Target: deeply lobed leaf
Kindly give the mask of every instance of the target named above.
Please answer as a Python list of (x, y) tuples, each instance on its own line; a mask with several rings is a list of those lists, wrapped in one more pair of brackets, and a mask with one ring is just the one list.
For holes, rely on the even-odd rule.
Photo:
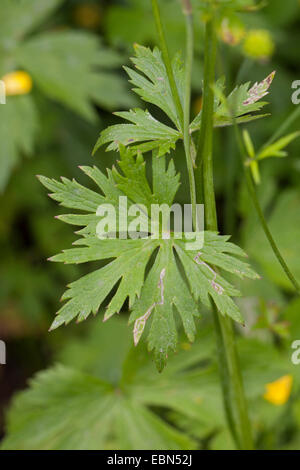
[[(132, 60), (138, 72), (127, 67), (125, 69), (130, 78), (130, 82), (135, 86), (133, 90), (145, 101), (155, 105), (167, 115), (175, 128), (160, 122), (148, 110), (135, 109), (125, 112), (117, 112), (116, 115), (131, 123), (113, 125), (102, 131), (94, 149), (94, 153), (102, 146), (107, 144), (107, 151), (118, 149), (119, 145), (130, 146), (135, 154), (139, 151), (144, 153), (156, 149), (158, 156), (162, 156), (174, 149), (178, 140), (183, 138), (182, 130), (179, 117), (173, 100), (169, 81), (160, 51), (156, 47), (152, 50), (143, 46), (135, 45), (135, 56)], [(237, 124), (249, 122), (267, 116), (251, 114), (263, 108), (268, 103), (259, 101), (262, 97), (266, 95), (276, 72), (273, 72), (260, 83), (255, 83), (250, 89), (250, 82), (237, 86), (223, 102), (216, 95), (214, 114), (214, 127), (231, 126), (234, 118)], [(184, 72), (180, 56), (176, 55), (172, 65), (179, 96), (183, 104)], [(202, 112), (201, 110), (190, 124), (190, 133), (197, 131), (201, 127)], [(225, 86), (223, 77), (216, 82), (216, 87), (222, 95)]]
[[(172, 160), (166, 168), (166, 157), (157, 157), (157, 153), (153, 155), (153, 175), (152, 188), (146, 177), (145, 163), (141, 154), (135, 155), (131, 150), (121, 147), (119, 169), (114, 169), (105, 176), (97, 168), (83, 167), (83, 171), (95, 181), (101, 190), (101, 194), (86, 188), (78, 183), (64, 178), (59, 182), (40, 176), (41, 182), (52, 191), (51, 197), (66, 207), (86, 212), (83, 214), (71, 214), (60, 216), (60, 219), (68, 223), (83, 226), (79, 233), (82, 237), (75, 243), (75, 247), (53, 257), (51, 261), (70, 263), (81, 263), (93, 261), (110, 260), (105, 266), (94, 271), (69, 285), (62, 299), (67, 301), (59, 311), (51, 327), (53, 329), (72, 320), (83, 321), (92, 313), (95, 315), (115, 286), (116, 289), (105, 312), (104, 321), (119, 312), (128, 297), (132, 313), (129, 321), (134, 324), (133, 333), (135, 345), (138, 343), (145, 329), (149, 331), (148, 337), (149, 349), (154, 351), (158, 369), (162, 370), (170, 352), (175, 351), (177, 346), (177, 331), (174, 313), (178, 312), (188, 339), (193, 342), (195, 331), (194, 318), (200, 315), (198, 301), (209, 308), (211, 299), (223, 315), (227, 315), (239, 322), (243, 322), (242, 315), (231, 297), (240, 295), (238, 291), (222, 277), (221, 271), (226, 271), (241, 277), (258, 277), (245, 262), (239, 259), (245, 256), (244, 252), (225, 237), (211, 232), (205, 232), (203, 249), (199, 250), (187, 250), (185, 234), (178, 240), (171, 231), (153, 238), (150, 232), (137, 239), (123, 239), (118, 225), (116, 229), (118, 238), (99, 239), (95, 230), (100, 219), (97, 213), (98, 204), (109, 203), (118, 210), (119, 196), (128, 197), (128, 205), (139, 204), (149, 210), (152, 204), (172, 204), (179, 184), (179, 177), (176, 173)], [(146, 218), (151, 223), (148, 211)]]

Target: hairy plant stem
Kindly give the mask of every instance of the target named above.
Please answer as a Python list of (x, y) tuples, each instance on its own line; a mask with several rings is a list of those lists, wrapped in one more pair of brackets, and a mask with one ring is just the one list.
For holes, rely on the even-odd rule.
[[(236, 136), (237, 141), (239, 146), (241, 161), (243, 168), (245, 176), (247, 187), (249, 193), (253, 203), (263, 229), (273, 251), (276, 257), (282, 268), (298, 294), (300, 296), (300, 286), (299, 284), (290, 270), (279, 249), (275, 241), (269, 228), (265, 218), (257, 196), (255, 185), (251, 172), (249, 167), (244, 164), (247, 159), (246, 154), (241, 136), (236, 122), (234, 119), (234, 124)], [(277, 135), (269, 140), (269, 144), (275, 140), (283, 133), (284, 133), (287, 127), (284, 124), (284, 128), (280, 132), (276, 132)], [(299, 116), (298, 112), (294, 112), (290, 117), (291, 122)]]
[(184, 125), (184, 119), (183, 110), (177, 86), (174, 74), (166, 40), (162, 24), (160, 11), (158, 3), (158, 0), (152, 0), (152, 5), (153, 13), (156, 25), (162, 56), (166, 69), (166, 71), (170, 85), (172, 96), (175, 104), (182, 132)]
[[(231, 319), (222, 316), (213, 305), (213, 314), (219, 354), (219, 364), (223, 393), (224, 405), (229, 427), (238, 447), (242, 449), (253, 449), (253, 443), (245, 396), (236, 347), (234, 331)], [(214, 82), (216, 51), (216, 35), (214, 17), (213, 13), (206, 24), (205, 47), (206, 54), (205, 61), (202, 121), (199, 136), (199, 142), (198, 153), (196, 162), (198, 169), (202, 163), (202, 172), (198, 172), (196, 181), (200, 188), (196, 195), (201, 197), (203, 187), (205, 210), (205, 225), (207, 230), (217, 231), (218, 229), (213, 177), (213, 160), (212, 156), (214, 96), (212, 86)], [(197, 179), (202, 176), (202, 185)]]

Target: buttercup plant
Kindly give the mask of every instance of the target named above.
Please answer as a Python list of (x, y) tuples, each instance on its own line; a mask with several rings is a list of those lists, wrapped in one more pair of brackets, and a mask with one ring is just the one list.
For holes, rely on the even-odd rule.
[[(178, 53), (171, 62), (157, 0), (152, 0), (153, 13), (157, 28), (160, 48), (151, 48), (135, 45), (134, 69), (126, 67), (133, 89), (144, 101), (157, 107), (167, 115), (171, 124), (167, 125), (156, 119), (149, 111), (140, 108), (114, 114), (127, 121), (108, 128), (101, 132), (93, 152), (103, 145), (107, 145), (107, 149), (119, 152), (118, 168), (107, 170), (107, 176), (95, 167), (80, 167), (96, 183), (100, 192), (93, 191), (64, 177), (60, 182), (41, 176), (40, 180), (51, 192), (50, 196), (64, 206), (84, 213), (60, 215), (59, 219), (69, 224), (81, 226), (75, 246), (51, 258), (52, 262), (81, 263), (100, 260), (114, 260), (69, 285), (62, 299), (67, 301), (57, 314), (50, 329), (54, 329), (75, 319), (83, 322), (91, 313), (96, 314), (113, 287), (117, 288), (108, 305), (104, 317), (105, 321), (120, 311), (128, 297), (131, 313), (129, 322), (132, 326), (134, 342), (137, 346), (142, 336), (147, 336), (149, 350), (153, 351), (159, 372), (166, 366), (168, 355), (177, 349), (177, 332), (174, 314), (179, 315), (189, 341), (193, 341), (196, 329), (194, 319), (199, 316), (203, 306), (212, 311), (215, 329), (225, 411), (229, 427), (238, 449), (253, 449), (254, 445), (235, 342), (233, 320), (241, 324), (245, 322), (238, 307), (232, 298), (240, 295), (239, 291), (223, 277), (223, 272), (228, 272), (241, 278), (246, 277), (253, 279), (260, 278), (243, 259), (246, 255), (242, 249), (229, 241), (230, 236), (219, 235), (213, 180), (213, 132), (215, 127), (234, 126), (239, 137), (238, 124), (262, 118), (264, 114), (252, 114), (261, 110), (266, 103), (260, 100), (266, 95), (274, 77), (274, 73), (252, 86), (248, 83), (236, 87), (226, 99), (224, 79), (215, 80), (215, 66), (217, 50), (217, 25), (225, 7), (250, 10), (255, 8), (255, 3), (247, 0), (199, 2), (205, 21), (205, 49), (203, 95), (203, 107), (192, 123), (190, 118), (191, 98), (191, 80), (194, 54), (193, 9), (190, 0), (180, 0), (186, 23), (186, 48), (184, 62)], [(150, 208), (152, 204), (172, 205), (180, 183), (180, 175), (176, 172), (175, 162), (166, 155), (183, 143), (189, 180), (189, 193), (193, 217), (193, 229), (200, 232), (196, 205), (204, 203), (205, 211), (204, 245), (200, 250), (187, 250), (185, 232), (179, 240), (172, 231), (153, 240), (150, 233), (136, 239), (110, 238), (98, 238), (96, 229), (100, 218), (97, 208), (102, 204), (112, 204), (118, 214), (120, 197), (127, 197), (129, 207), (133, 205)], [(286, 140), (273, 143), (272, 151), (263, 149), (256, 155), (249, 134), (244, 133), (244, 142), (248, 151), (253, 176), (259, 174), (254, 169), (254, 162), (276, 154), (296, 136), (288, 136)], [(152, 151), (152, 183), (147, 180), (144, 155)], [(255, 190), (251, 174), (247, 174), (251, 195), (255, 198)], [(122, 227), (116, 225), (117, 234), (122, 232)], [(243, 152), (243, 140), (238, 139)], [(261, 211), (256, 198), (256, 210)], [(282, 259), (287, 273), (288, 268)]]

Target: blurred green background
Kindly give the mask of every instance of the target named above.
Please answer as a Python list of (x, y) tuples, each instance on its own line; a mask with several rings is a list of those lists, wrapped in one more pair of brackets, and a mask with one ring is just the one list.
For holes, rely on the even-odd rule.
[[(4, 437), (4, 448), (31, 449), (79, 448), (136, 449), (211, 449), (234, 448), (225, 426), (217, 372), (214, 340), (209, 313), (199, 324), (199, 337), (193, 346), (182, 340), (178, 354), (171, 358), (165, 372), (158, 374), (144, 346), (133, 350), (130, 330), (126, 325), (126, 308), (121, 316), (103, 325), (101, 312), (93, 319), (48, 334), (48, 328), (58, 307), (65, 285), (89, 270), (89, 266), (67, 266), (48, 263), (46, 259), (72, 243), (76, 237), (69, 227), (54, 219), (61, 209), (46, 196), (35, 175), (75, 177), (87, 185), (77, 165), (97, 164), (102, 170), (113, 165), (117, 155), (99, 150), (94, 158), (91, 153), (100, 130), (118, 121), (111, 112), (139, 105), (138, 99), (131, 91), (122, 65), (129, 64), (134, 42), (154, 47), (156, 38), (150, 0), (112, 0), (106, 1), (72, 0), (2, 0), (0, 23), (0, 77), (7, 86), (6, 105), (0, 105), (0, 241), (1, 253), (0, 276), (0, 337), (7, 345), (7, 365), (0, 365), (0, 438)], [(248, 326), (239, 333), (238, 342), (257, 447), (263, 449), (300, 449), (300, 366), (292, 363), (292, 342), (300, 339), (300, 300), (296, 298), (286, 277), (268, 245), (246, 192), (232, 129), (221, 129), (215, 132), (215, 179), (221, 232), (228, 234), (247, 251), (262, 280), (242, 283), (240, 287), (245, 297), (239, 301)], [(296, 107), (291, 101), (293, 80), (300, 80), (299, 54), (300, 42), (300, 2), (296, 0), (270, 0), (265, 8), (253, 13), (233, 13), (229, 9), (219, 26), (218, 76), (226, 75), (227, 90), (244, 81), (260, 81), (275, 69), (277, 73), (268, 98), (270, 117), (247, 126), (256, 147), (260, 147)], [(289, 145), (287, 158), (265, 160), (260, 167), (262, 183), (257, 188), (261, 203), (277, 241), (293, 272), (300, 282), (300, 139)], [(184, 49), (184, 25), (178, 0), (162, 0), (161, 5), (171, 53)], [(203, 30), (200, 13), (196, 14), (195, 65), (193, 79), (193, 114), (201, 110), (201, 89), (203, 66)], [(184, 157), (178, 149), (173, 159), (184, 180), (178, 195), (178, 202), (189, 202)], [(113, 386), (114, 394), (107, 400), (101, 380)], [(34, 385), (28, 390), (28, 381), (40, 370), (45, 370)], [(299, 118), (290, 130), (300, 130)], [(5, 426), (7, 411), (9, 426)]]

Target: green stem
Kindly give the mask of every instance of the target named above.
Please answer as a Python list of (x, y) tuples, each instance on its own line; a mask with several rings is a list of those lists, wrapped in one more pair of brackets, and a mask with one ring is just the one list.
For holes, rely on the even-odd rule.
[(223, 335), (219, 318), (219, 314), (215, 304), (211, 301), (214, 326), (215, 333), (216, 339), (217, 349), (217, 353), (222, 390), (223, 398), (223, 402), (225, 413), (229, 428), (232, 434), (234, 440), (239, 450), (241, 446), (236, 428), (233, 410), (231, 404), (232, 398), (230, 378), (230, 373), (228, 367), (227, 358), (225, 352), (225, 346), (223, 338)]
[(152, 0), (152, 7), (156, 25), (161, 50), (163, 59), (166, 69), (166, 71), (170, 85), (172, 95), (176, 108), (178, 116), (181, 129), (183, 129), (184, 118), (183, 114), (183, 110), (177, 86), (174, 74), (166, 40), (162, 24), (159, 6), (157, 0)]
[(202, 195), (204, 200), (205, 210), (207, 214), (207, 230), (212, 230), (217, 224), (216, 210), (214, 194), (212, 151), (213, 119), (214, 99), (214, 94), (211, 87), (214, 83), (215, 73), (216, 51), (216, 36), (214, 30), (215, 26), (213, 18), (208, 21), (206, 26), (205, 41), (204, 83), (202, 117), (198, 140), (196, 163), (196, 179), (199, 183), (203, 178), (203, 187), (197, 184), (197, 195), (198, 201), (202, 201)]
[(257, 213), (266, 236), (275, 255), (283, 269), (288, 278), (294, 287), (297, 293), (300, 295), (300, 286), (299, 284), (291, 272), (280, 251), (276, 244), (276, 243), (271, 233), (265, 218), (261, 207), (258, 200), (252, 176), (249, 171), (249, 169), (245, 168), (245, 173), (248, 190), (250, 194)]
[(237, 202), (235, 196), (235, 188), (237, 176), (238, 162), (236, 157), (234, 136), (226, 130), (226, 144), (225, 153), (227, 157), (225, 163), (224, 174), (225, 186), (225, 196), (224, 219), (224, 229), (225, 233), (233, 234), (235, 232), (236, 220), (236, 208)]
[(198, 230), (197, 206), (195, 178), (194, 174), (193, 163), (191, 152), (191, 139), (189, 130), (191, 101), (191, 84), (193, 61), (194, 47), (193, 16), (192, 9), (185, 3), (183, 6), (183, 11), (185, 16), (186, 26), (186, 49), (185, 72), (185, 87), (184, 110), (184, 146), (189, 179), (190, 193), (192, 207), (192, 211), (194, 230)]
[[(247, 188), (253, 203), (261, 224), (266, 236), (275, 255), (278, 261), (298, 294), (300, 295), (300, 286), (299, 284), (291, 272), (278, 247), (272, 235), (265, 218), (257, 196), (255, 186), (249, 167), (246, 167), (245, 162), (247, 158), (246, 155), (243, 142), (239, 131), (237, 123), (234, 121), (236, 136), (240, 151), (240, 155), (246, 180)], [(286, 129), (285, 127), (282, 131), (282, 134)], [(276, 136), (274, 140), (278, 139)]]
[(224, 343), (224, 347), (226, 352), (233, 397), (236, 409), (237, 428), (239, 432), (239, 443), (241, 450), (253, 450), (254, 448), (250, 420), (249, 420), (247, 403), (245, 395), (241, 371), (236, 344), (235, 335), (232, 320), (227, 317), (222, 317), (220, 321)]
[[(226, 359), (226, 373), (222, 371), (221, 376), (225, 409), (227, 416), (227, 421), (234, 438), (236, 438), (236, 430), (239, 434), (237, 445), (242, 449), (253, 449), (253, 444), (250, 424), (248, 416), (247, 406), (239, 364), (232, 321), (228, 318), (223, 317), (216, 309), (214, 313), (215, 329), (217, 337), (218, 348)], [(202, 173), (204, 194), (205, 212), (205, 225), (207, 230), (217, 231), (218, 229), (213, 177), (213, 161), (212, 157), (213, 129), (214, 95), (212, 87), (214, 83), (216, 48), (216, 36), (214, 20), (214, 15), (212, 14), (211, 19), (207, 21), (205, 39), (205, 48), (206, 54), (204, 76), (204, 92), (202, 121), (199, 138), (199, 147), (197, 161), (199, 169), (199, 162), (202, 162), (203, 171)], [(221, 368), (223, 361), (220, 361), (219, 367)]]
[(276, 131), (271, 137), (264, 145), (264, 147), (266, 147), (270, 145), (284, 134), (286, 131), (300, 115), (300, 106), (298, 106), (289, 116), (287, 119), (285, 119), (283, 123)]

